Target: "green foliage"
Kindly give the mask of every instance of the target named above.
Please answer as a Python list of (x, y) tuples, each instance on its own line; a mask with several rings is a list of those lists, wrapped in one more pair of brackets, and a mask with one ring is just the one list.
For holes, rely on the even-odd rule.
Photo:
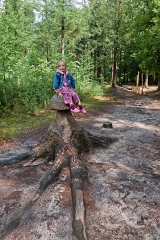
[[(130, 0), (126, 2), (126, 10), (128, 13), (123, 32), (126, 31), (124, 35), (127, 40), (127, 44), (130, 50), (130, 54), (129, 57), (132, 57), (133, 61), (138, 65), (139, 69), (144, 73), (148, 71), (150, 75), (154, 76), (154, 74), (159, 72), (160, 68), (158, 67), (159, 63), (160, 55), (160, 47), (158, 43), (160, 38), (159, 15), (160, 17), (159, 1), (150, 1), (138, 0), (134, 1)], [(128, 31), (125, 30), (127, 26)]]
[[(68, 68), (71, 72), (76, 80), (77, 84), (77, 91), (83, 101), (88, 94), (97, 95), (104, 95), (103, 84), (109, 83), (111, 79), (113, 62), (115, 64), (116, 78), (117, 83), (123, 81), (134, 81), (138, 70), (144, 73), (148, 72), (150, 76), (156, 76), (157, 80), (160, 74), (160, 47), (159, 43), (160, 35), (160, 5), (159, 0), (129, 0), (125, 1), (119, 0), (100, 0), (102, 1), (89, 0), (87, 4), (83, 4), (78, 8), (75, 6), (73, 1), (61, 0), (40, 1), (6, 0), (5, 7), (0, 9), (0, 112), (0, 116), (10, 115), (13, 111), (26, 114), (34, 114), (37, 109), (47, 107), (53, 93), (52, 80), (57, 67), (57, 63), (61, 58), (65, 58), (68, 64)], [(40, 21), (35, 21), (35, 11), (39, 12), (40, 17)], [(64, 55), (62, 55), (62, 43), (64, 40)]]

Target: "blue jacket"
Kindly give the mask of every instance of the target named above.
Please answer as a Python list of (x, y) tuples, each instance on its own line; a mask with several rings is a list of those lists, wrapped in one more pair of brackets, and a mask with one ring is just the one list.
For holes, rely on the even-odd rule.
[[(55, 90), (57, 89), (61, 89), (63, 85), (64, 79), (64, 74), (60, 72), (57, 71), (55, 75), (54, 76), (54, 81), (53, 85)], [(74, 88), (75, 88), (75, 81), (72, 75), (68, 72), (67, 71), (66, 77), (66, 81), (69, 87)]]

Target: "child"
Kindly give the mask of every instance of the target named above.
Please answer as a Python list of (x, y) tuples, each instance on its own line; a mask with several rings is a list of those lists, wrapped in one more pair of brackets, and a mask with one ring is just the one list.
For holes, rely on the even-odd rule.
[[(80, 112), (84, 114), (86, 114), (86, 110), (83, 108), (78, 95), (73, 89), (75, 88), (75, 81), (72, 75), (67, 70), (67, 65), (65, 61), (64, 60), (60, 60), (58, 64), (58, 70), (57, 70), (55, 75), (54, 76), (54, 89), (58, 95), (64, 98), (64, 103), (70, 105), (70, 111), (74, 113), (78, 113)], [(76, 108), (74, 104), (77, 104), (79, 108), (80, 109)]]

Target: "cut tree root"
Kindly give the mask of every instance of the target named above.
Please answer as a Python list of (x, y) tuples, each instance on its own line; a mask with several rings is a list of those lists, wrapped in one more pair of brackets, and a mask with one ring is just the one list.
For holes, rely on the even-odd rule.
[(23, 153), (19, 155), (11, 157), (10, 159), (0, 161), (0, 166), (4, 166), (14, 164), (20, 162), (24, 160), (32, 154), (29, 152), (25, 152), (27, 153)]
[(85, 180), (88, 180), (87, 169), (84, 163), (80, 158), (80, 154), (85, 153), (89, 153), (93, 152), (94, 148), (99, 146), (106, 147), (117, 139), (106, 138), (92, 135), (84, 130), (81, 126), (79, 126), (71, 114), (70, 110), (62, 110), (57, 112), (55, 118), (53, 122), (49, 128), (47, 133), (41, 140), (36, 147), (34, 147), (30, 153), (23, 154), (11, 159), (12, 160), (1, 161), (0, 166), (2, 166), (14, 163), (19, 162), (29, 157), (28, 163), (24, 164), (24, 166), (28, 166), (33, 164), (40, 157), (45, 159), (45, 162), (51, 159), (53, 160), (53, 166), (40, 182), (39, 188), (30, 202), (24, 207), (15, 214), (8, 225), (4, 227), (0, 233), (0, 239), (3, 239), (17, 228), (23, 216), (30, 208), (39, 198), (45, 190), (49, 184), (56, 180), (61, 171), (64, 166), (68, 165), (70, 171), (71, 181), (71, 188), (73, 208), (73, 220), (72, 224), (73, 232), (74, 236), (79, 240), (88, 240), (85, 225), (85, 219), (86, 211), (83, 193), (83, 184)]

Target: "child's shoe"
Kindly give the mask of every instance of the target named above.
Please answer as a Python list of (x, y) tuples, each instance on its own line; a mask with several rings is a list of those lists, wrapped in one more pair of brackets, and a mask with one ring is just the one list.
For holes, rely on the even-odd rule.
[(83, 105), (79, 105), (80, 112), (84, 114), (86, 114), (86, 110), (81, 106)]
[(70, 107), (70, 111), (74, 113), (79, 113), (81, 111), (78, 109), (72, 104)]
[(70, 109), (70, 111), (74, 113), (77, 113), (82, 112), (78, 109), (76, 108), (74, 109)]
[(83, 107), (80, 111), (81, 113), (86, 114), (86, 111)]

